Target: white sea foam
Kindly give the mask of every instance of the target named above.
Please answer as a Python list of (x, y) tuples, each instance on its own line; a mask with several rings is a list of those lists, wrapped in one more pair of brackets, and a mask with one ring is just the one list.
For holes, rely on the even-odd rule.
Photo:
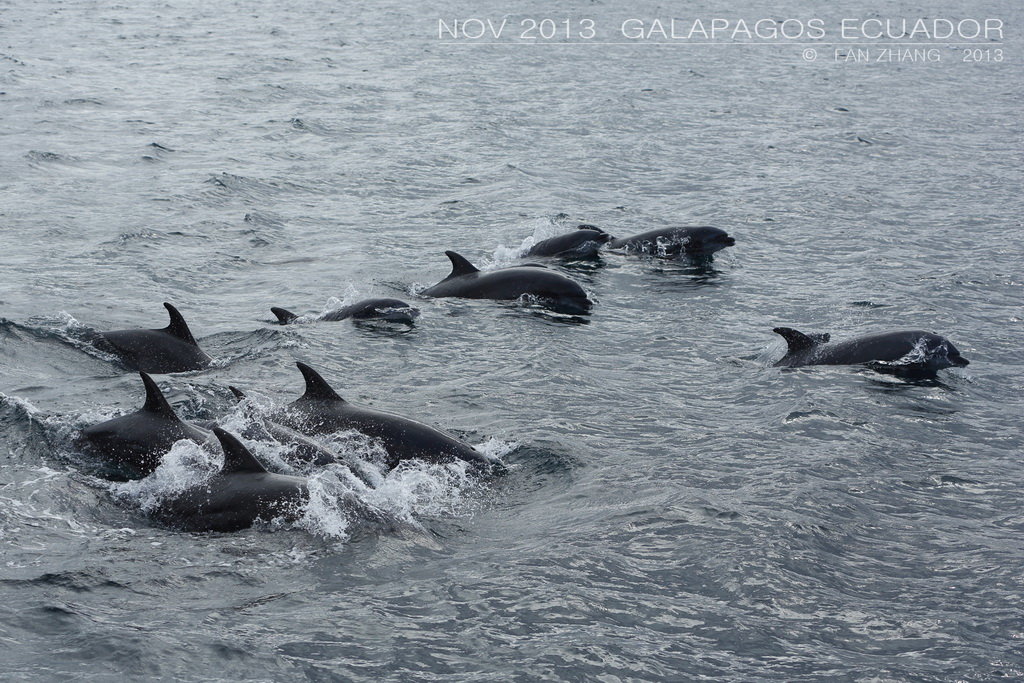
[(208, 450), (189, 440), (180, 440), (174, 444), (170, 451), (165, 455), (157, 469), (144, 479), (112, 484), (110, 488), (115, 496), (128, 500), (141, 508), (144, 512), (149, 512), (159, 506), (162, 501), (186, 490), (206, 483), (222, 467), (223, 457)]
[(61, 311), (57, 314), (56, 318), (65, 331), (70, 332), (79, 331), (88, 329), (88, 327), (79, 321), (66, 311)]
[[(7, 404), (19, 412), (31, 423), (43, 425), (47, 443), (60, 443), (70, 440), (78, 430), (78, 424), (56, 415), (49, 415), (43, 412), (28, 400), (17, 396), (9, 396), (0, 392), (0, 405)], [(117, 413), (95, 411), (96, 415), (102, 416), (97, 422), (112, 418)]]
[(490, 260), (485, 260), (479, 267), (484, 270), (506, 267), (512, 265), (523, 256), (537, 243), (564, 233), (570, 230), (564, 224), (556, 220), (545, 218), (531, 220), (525, 227), (533, 229), (531, 234), (522, 239), (518, 246), (507, 246), (503, 244), (496, 247)]
[(28, 400), (15, 396), (8, 396), (0, 391), (0, 401), (5, 402), (13, 406), (22, 412), (30, 421), (42, 415), (41, 411)]
[(312, 534), (332, 539), (347, 540), (351, 521), (350, 512), (343, 503), (352, 498), (353, 484), (344, 474), (339, 474), (336, 467), (331, 466), (312, 476), (308, 482), (309, 498), (296, 525)]
[[(482, 485), (467, 463), (432, 464), (420, 461), (406, 461), (385, 475), (380, 467), (387, 454), (379, 444), (356, 432), (340, 432), (323, 441), (325, 445), (342, 454), (369, 479), (369, 486), (344, 466), (332, 465), (312, 475), (309, 480), (310, 497), (298, 526), (316, 535), (343, 540), (347, 538), (353, 522), (357, 519), (398, 523), (419, 527), (424, 517), (459, 516), (472, 514), (476, 500), (470, 493)], [(477, 448), (491, 459), (497, 460), (515, 448), (515, 444), (491, 439)]]
[(354, 283), (350, 282), (346, 284), (345, 289), (341, 297), (331, 296), (326, 302), (320, 315), (324, 315), (333, 310), (355, 303), (360, 300), (367, 298)]
[(217, 421), (218, 426), (238, 438), (270, 471), (291, 474), (298, 474), (289, 456), (292, 449), (289, 445), (245, 436), (264, 412), (258, 406), (265, 397), (247, 393), (246, 398), (231, 411)]
[(510, 453), (520, 445), (516, 442), (505, 441), (492, 437), (481, 444), (474, 447), (491, 460), (497, 461), (501, 461), (505, 455)]

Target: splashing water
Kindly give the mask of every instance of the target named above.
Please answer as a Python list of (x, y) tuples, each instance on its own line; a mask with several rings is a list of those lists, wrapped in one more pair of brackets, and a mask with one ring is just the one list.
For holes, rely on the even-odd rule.
[(314, 535), (339, 540), (347, 540), (350, 524), (349, 517), (341, 503), (350, 495), (351, 489), (347, 488), (344, 478), (339, 476), (331, 467), (321, 473), (312, 477), (308, 482), (309, 499), (296, 525)]
[(926, 339), (922, 337), (915, 342), (913, 348), (901, 358), (884, 363), (894, 367), (913, 365), (920, 365), (928, 363), (931, 359), (946, 356), (947, 348), (943, 343), (939, 348), (933, 349), (928, 348)]
[[(396, 522), (420, 529), (424, 517), (456, 517), (473, 515), (480, 500), (474, 494), (485, 488), (487, 484), (471, 473), (469, 464), (461, 461), (443, 464), (434, 464), (421, 461), (405, 461), (386, 474), (380, 468), (388, 455), (379, 443), (357, 432), (345, 431), (332, 434), (321, 442), (344, 456), (348, 465), (365, 475), (368, 485), (344, 466), (332, 465), (309, 477), (310, 500), (298, 525), (313, 534), (346, 541), (353, 522), (360, 520), (384, 522), (392, 525)], [(492, 438), (477, 448), (490, 459), (500, 462), (501, 457), (512, 451), (517, 445)]]
[(357, 302), (362, 299), (368, 298), (368, 295), (361, 293), (358, 287), (352, 282), (348, 282), (341, 297), (329, 297), (320, 315), (324, 315), (331, 311)]
[(560, 214), (559, 216), (534, 219), (528, 223), (527, 227), (532, 224), (534, 229), (531, 234), (524, 238), (519, 245), (510, 247), (503, 244), (496, 247), (490, 259), (484, 261), (479, 267), (483, 270), (488, 270), (510, 266), (525, 255), (534, 245), (542, 241), (559, 235), (569, 230), (562, 221), (564, 217)]
[(109, 488), (115, 497), (138, 506), (145, 512), (152, 512), (164, 501), (186, 490), (204, 484), (221, 469), (223, 459), (221, 455), (215, 455), (192, 441), (178, 440), (163, 458), (160, 465), (150, 475), (143, 479), (111, 484)]
[(266, 439), (255, 438), (251, 435), (264, 433), (261, 422), (265, 411), (261, 406), (270, 405), (267, 398), (260, 395), (249, 394), (227, 414), (218, 420), (218, 425), (238, 438), (257, 458), (269, 471), (293, 475), (302, 474), (296, 463), (296, 459), (291, 456), (293, 448), (288, 445), (273, 441)]
[(0, 405), (10, 405), (18, 412), (25, 416), (30, 422), (42, 415), (40, 410), (28, 400), (15, 396), (8, 396), (0, 391)]
[(469, 493), (482, 485), (468, 471), (468, 464), (461, 462), (441, 465), (407, 460), (384, 476), (372, 487), (365, 484), (345, 466), (331, 465), (312, 475), (308, 480), (309, 498), (295, 526), (317, 536), (343, 541), (348, 540), (353, 525), (362, 522), (378, 522), (390, 526), (403, 525), (422, 530), (421, 518), (439, 516), (467, 516), (473, 513), (474, 505)]
[(83, 331), (91, 329), (87, 325), (83, 324), (66, 311), (61, 310), (57, 315), (56, 318), (64, 330), (70, 333)]

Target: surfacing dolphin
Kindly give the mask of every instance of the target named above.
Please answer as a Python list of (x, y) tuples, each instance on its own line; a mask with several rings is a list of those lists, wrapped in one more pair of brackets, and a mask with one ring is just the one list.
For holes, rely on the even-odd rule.
[[(293, 429), (273, 421), (253, 408), (247, 411), (251, 427), (243, 436), (264, 441), (275, 441), (290, 448), (291, 459), (296, 460), (301, 469), (317, 469), (335, 463), (344, 465), (366, 485), (372, 486), (370, 479), (362, 470), (360, 466), (339, 454), (321, 445), (307, 436)], [(248, 397), (243, 391), (233, 386), (228, 387), (240, 403)]]
[[(315, 317), (315, 321), (338, 321), (347, 319), (360, 320), (377, 320), (412, 324), (415, 318), (421, 314), (419, 310), (400, 300), (388, 298), (374, 298), (365, 300), (346, 306), (326, 312)], [(279, 324), (285, 325), (294, 323), (301, 317), (285, 309), (272, 306), (271, 311), (277, 317)]]
[(167, 526), (195, 532), (232, 532), (250, 527), (258, 520), (268, 521), (280, 517), (292, 520), (301, 514), (301, 509), (309, 500), (307, 480), (300, 477), (269, 473), (238, 439), (219, 427), (214, 427), (213, 431), (223, 447), (224, 461), (220, 471), (204, 483), (187, 489), (160, 503), (153, 513), (154, 517)]
[(309, 434), (325, 434), (352, 429), (380, 442), (388, 455), (387, 468), (392, 468), (404, 460), (417, 459), (433, 463), (444, 463), (461, 460), (483, 469), (497, 464), (465, 442), (423, 423), (391, 413), (353, 405), (344, 401), (319, 374), (305, 363), (297, 362), (297, 366), (303, 375), (306, 384), (305, 393), (274, 416), (273, 420), (290, 428)]
[(829, 334), (805, 334), (791, 328), (777, 327), (773, 331), (783, 337), (787, 344), (787, 354), (774, 365), (781, 367), (795, 367), (813, 365), (865, 364), (875, 369), (892, 372), (922, 372), (933, 373), (943, 368), (968, 366), (969, 362), (950, 341), (941, 336), (921, 330), (893, 331), (860, 336), (831, 344)]
[(134, 369), (150, 373), (162, 373), (181, 372), (206, 368), (212, 359), (199, 348), (184, 319), (175, 307), (165, 301), (164, 305), (170, 316), (170, 325), (161, 329), (137, 329), (100, 332), (95, 344), (99, 347), (117, 354), (125, 364)]
[(162, 458), (178, 440), (187, 439), (202, 444), (208, 440), (210, 433), (181, 420), (176, 414), (153, 379), (144, 372), (139, 372), (146, 390), (146, 402), (138, 411), (91, 426), (81, 431), (77, 441), (83, 449), (103, 462), (103, 475), (115, 479), (138, 479), (146, 476), (156, 469)]
[(686, 227), (660, 228), (629, 237), (612, 239), (608, 243), (609, 248), (624, 251), (628, 253), (648, 255), (662, 258), (701, 257), (709, 256), (722, 249), (735, 244), (735, 239), (719, 228), (706, 226)]
[(420, 293), (425, 296), (441, 298), (454, 297), (474, 299), (515, 300), (525, 297), (533, 298), (542, 305), (556, 312), (577, 315), (589, 313), (593, 305), (580, 285), (565, 276), (538, 265), (517, 266), (490, 271), (480, 271), (455, 251), (444, 252), (452, 262), (453, 270), (444, 280)]
[(523, 256), (551, 257), (567, 259), (584, 259), (596, 257), (602, 246), (614, 238), (599, 227), (587, 224), (580, 224), (576, 231), (543, 240), (533, 245)]

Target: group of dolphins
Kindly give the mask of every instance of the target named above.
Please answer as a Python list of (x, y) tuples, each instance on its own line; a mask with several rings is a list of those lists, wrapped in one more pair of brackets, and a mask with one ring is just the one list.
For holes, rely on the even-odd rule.
[[(217, 426), (190, 424), (179, 418), (148, 373), (169, 373), (205, 369), (212, 359), (199, 348), (184, 319), (173, 305), (165, 303), (171, 322), (166, 328), (101, 332), (93, 342), (140, 372), (147, 396), (140, 410), (81, 430), (77, 444), (101, 463), (104, 475), (116, 479), (140, 479), (152, 473), (175, 442), (184, 439), (212, 448), (218, 440), (223, 453), (223, 467), (211, 479), (166, 498), (151, 513), (162, 524), (190, 531), (234, 531), (252, 526), (256, 521), (298, 516), (310, 496), (305, 477), (269, 472), (236, 437)], [(387, 453), (383, 468), (390, 469), (407, 460), (446, 463), (461, 461), (482, 474), (500, 471), (502, 465), (456, 437), (410, 418), (347, 403), (312, 367), (299, 362), (306, 389), (301, 397), (270, 415), (252, 414), (247, 438), (268, 440), (285, 445), (301, 470), (337, 463), (368, 485), (371, 481), (360, 465), (309, 437), (353, 430), (375, 440)], [(829, 334), (805, 334), (790, 328), (773, 329), (786, 340), (788, 351), (776, 366), (863, 364), (882, 370), (933, 373), (942, 368), (969, 364), (945, 337), (919, 330), (877, 333), (830, 344)], [(456, 252), (447, 251), (453, 267), (450, 276), (421, 292), (422, 296), (504, 300), (529, 300), (558, 312), (579, 315), (588, 313), (593, 305), (583, 288), (572, 279), (536, 263), (481, 272)], [(724, 231), (713, 227), (679, 227), (654, 230), (627, 238), (615, 238), (593, 225), (580, 225), (578, 230), (536, 243), (523, 255), (576, 260), (596, 257), (602, 247), (661, 258), (707, 258), (736, 241)], [(420, 312), (397, 299), (370, 299), (320, 315), (318, 320), (371, 319), (410, 323)], [(276, 306), (272, 311), (282, 325), (300, 321), (300, 316)], [(239, 400), (246, 398), (242, 390), (230, 387)]]

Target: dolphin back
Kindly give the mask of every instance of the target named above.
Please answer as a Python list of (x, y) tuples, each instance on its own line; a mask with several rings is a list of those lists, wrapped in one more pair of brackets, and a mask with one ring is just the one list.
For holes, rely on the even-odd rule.
[(259, 520), (269, 521), (278, 517), (293, 518), (298, 516), (309, 495), (307, 482), (304, 478), (269, 473), (238, 439), (220, 428), (213, 428), (224, 450), (224, 464), (220, 472), (204, 483), (185, 490), (162, 502), (154, 512), (154, 516), (166, 525), (189, 531), (204, 532), (230, 532), (248, 528)]
[(182, 372), (207, 368), (212, 360), (197, 344), (180, 312), (172, 304), (164, 302), (171, 321), (167, 327), (159, 329), (138, 329), (101, 332), (94, 342), (98, 347), (118, 355), (124, 363), (134, 369), (152, 373)]
[(186, 439), (203, 444), (209, 434), (179, 419), (153, 379), (146, 373), (140, 372), (146, 392), (145, 404), (138, 411), (94, 425), (82, 430), (77, 440), (78, 445), (93, 458), (98, 466), (98, 474), (116, 480), (144, 478), (158, 467), (164, 454), (179, 440)]
[(525, 255), (530, 256), (576, 258), (582, 259), (596, 257), (602, 245), (611, 240), (611, 236), (599, 228), (581, 225), (573, 232), (543, 240), (532, 246)]
[(299, 316), (296, 314), (286, 309), (278, 307), (271, 307), (271, 311), (277, 319), (279, 324), (284, 325), (293, 323)]

